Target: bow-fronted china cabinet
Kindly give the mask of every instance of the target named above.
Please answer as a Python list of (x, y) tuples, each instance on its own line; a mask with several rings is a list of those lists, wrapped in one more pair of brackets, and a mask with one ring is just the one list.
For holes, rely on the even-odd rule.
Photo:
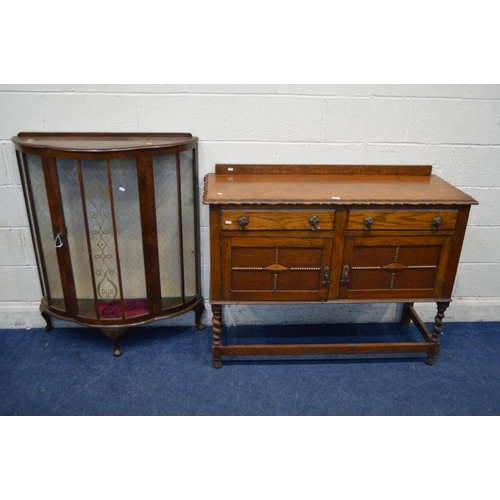
[(122, 354), (118, 340), (128, 327), (175, 316), (194, 309), (197, 328), (202, 329), (201, 316), (204, 309), (200, 278), (197, 154), (197, 138), (187, 133), (43, 133), (23, 132), (12, 139), (15, 145), (43, 293), (40, 307), (48, 328), (52, 328), (51, 317), (99, 328), (114, 341), (114, 355)]

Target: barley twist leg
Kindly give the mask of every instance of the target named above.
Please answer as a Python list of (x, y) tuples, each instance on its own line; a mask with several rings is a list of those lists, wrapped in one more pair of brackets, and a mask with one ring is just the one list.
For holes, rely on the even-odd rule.
[(214, 368), (221, 368), (222, 364), (221, 355), (221, 349), (222, 315), (221, 305), (212, 305), (212, 311), (213, 315), (212, 322), (212, 342), (213, 364)]
[(429, 365), (434, 365), (434, 357), (438, 354), (440, 347), (439, 336), (442, 332), (442, 326), (445, 312), (449, 305), (449, 302), (437, 302), (437, 314), (434, 319), (433, 331), (432, 331), (430, 343), (432, 348), (427, 357), (424, 361)]

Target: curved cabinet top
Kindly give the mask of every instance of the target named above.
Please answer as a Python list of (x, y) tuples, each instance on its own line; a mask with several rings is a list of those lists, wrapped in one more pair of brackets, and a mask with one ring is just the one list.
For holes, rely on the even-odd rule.
[(55, 156), (66, 153), (74, 153), (78, 154), (86, 153), (106, 155), (126, 156), (132, 152), (140, 150), (145, 154), (157, 154), (182, 151), (195, 147), (199, 139), (188, 133), (54, 133), (32, 132), (22, 132), (12, 138), (17, 149), (27, 152), (42, 154), (46, 152)]

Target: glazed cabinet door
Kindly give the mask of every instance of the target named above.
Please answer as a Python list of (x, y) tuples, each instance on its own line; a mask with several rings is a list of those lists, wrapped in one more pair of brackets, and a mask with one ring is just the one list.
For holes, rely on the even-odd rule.
[(79, 317), (97, 320), (114, 320), (148, 315), (148, 309), (140, 210), (137, 165), (141, 158), (129, 157), (118, 159), (74, 159), (56, 158), (55, 163), (65, 223), (65, 234), (63, 239), (69, 253)]
[(64, 247), (65, 230), (60, 208), (55, 212), (52, 208), (60, 206), (60, 197), (56, 200), (53, 193), (58, 194), (57, 183), (54, 178), (54, 170), (52, 165), (42, 159), (41, 155), (17, 153), (23, 187), (35, 248), (44, 299), (54, 310), (63, 315), (70, 312), (73, 293), (72, 295), (64, 285), (60, 267), (64, 267), (63, 259), (68, 256)]
[(287, 301), (326, 300), (329, 288), (333, 242), (333, 237), (248, 237), (237, 236), (222, 238), (222, 296), (224, 300), (259, 301)]
[(444, 284), (448, 260), (451, 248), (452, 236), (359, 236), (346, 237), (342, 267), (340, 294), (340, 299), (389, 299), (440, 298)]
[(85, 159), (50, 157), (26, 154), (23, 161), (23, 175), (30, 212), (44, 292), (48, 305), (63, 315), (86, 321), (117, 320), (148, 315), (148, 310), (138, 185), (137, 178), (137, 157), (118, 159)]

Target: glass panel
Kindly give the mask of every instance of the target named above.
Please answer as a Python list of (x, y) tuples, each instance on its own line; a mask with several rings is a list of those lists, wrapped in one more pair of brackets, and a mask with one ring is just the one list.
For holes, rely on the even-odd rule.
[(157, 224), (161, 290), (162, 297), (169, 300), (164, 303), (169, 307), (173, 307), (182, 303), (181, 268), (180, 264), (178, 206), (177, 178), (176, 155), (165, 155), (153, 157), (153, 162)]
[(32, 194), (34, 201), (36, 216), (40, 238), (40, 243), (43, 253), (50, 298), (49, 299), (52, 306), (62, 311), (66, 311), (57, 256), (57, 251), (55, 247), (53, 230), (47, 196), (45, 181), (43, 173), (42, 164), (40, 156), (27, 154), (26, 156)]
[(196, 271), (195, 238), (195, 224), (194, 201), (193, 176), (193, 167), (192, 150), (180, 155), (182, 215), (183, 251), (185, 298), (187, 302), (197, 294)]
[(90, 241), (96, 289), (101, 318), (111, 318), (122, 317), (119, 284), (118, 264), (114, 238), (114, 228), (112, 216), (109, 185), (107, 175), (106, 160), (86, 160), (81, 162)]
[(82, 201), (81, 197), (80, 184), (76, 160), (71, 159), (57, 159), (56, 161), (66, 226), (67, 236), (78, 306), (78, 311), (80, 316), (97, 319), (96, 313), (89, 254)]
[(136, 157), (124, 158), (126, 159), (111, 160), (112, 188), (120, 263), (121, 278), (125, 309), (125, 316), (129, 317), (142, 315), (148, 313), (143, 247), (138, 186)]

